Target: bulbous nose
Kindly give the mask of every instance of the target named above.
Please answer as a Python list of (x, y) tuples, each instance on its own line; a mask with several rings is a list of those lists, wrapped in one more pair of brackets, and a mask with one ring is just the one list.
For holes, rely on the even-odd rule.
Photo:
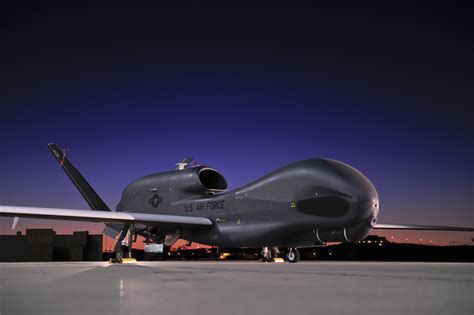
[(325, 159), (325, 162), (330, 170), (334, 178), (336, 178), (338, 190), (343, 192), (349, 196), (350, 211), (356, 213), (360, 220), (370, 218), (371, 224), (375, 224), (379, 209), (379, 199), (378, 194), (374, 186), (366, 176), (353, 167), (345, 163), (333, 160)]
[[(336, 226), (342, 227), (342, 230), (334, 231), (328, 233), (323, 231), (319, 234), (320, 240), (327, 241), (355, 241), (363, 239), (368, 235), (376, 223), (379, 210), (379, 199), (378, 194), (374, 186), (366, 176), (356, 169), (351, 166), (341, 162), (332, 160), (324, 160), (327, 177), (331, 186), (336, 190), (344, 194), (344, 199), (348, 202), (349, 206), (347, 213)], [(323, 240), (324, 236), (328, 239)]]

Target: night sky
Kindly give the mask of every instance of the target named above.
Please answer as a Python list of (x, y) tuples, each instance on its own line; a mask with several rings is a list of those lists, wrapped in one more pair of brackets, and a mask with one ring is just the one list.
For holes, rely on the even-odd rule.
[[(222, 172), (233, 189), (288, 163), (314, 157), (327, 157), (343, 161), (362, 171), (376, 185), (380, 198), (380, 223), (400, 223), (473, 226), (473, 126), (474, 48), (468, 10), (457, 3), (410, 2), (410, 7), (374, 7), (351, 1), (351, 7), (336, 2), (332, 8), (327, 3), (297, 2), (300, 7), (286, 7), (294, 2), (271, 2), (272, 7), (220, 7), (196, 1), (173, 3), (182, 7), (130, 7), (111, 2), (115, 7), (46, 7), (38, 3), (24, 7), (4, 7), (0, 9), (2, 48), (0, 52), (0, 204), (87, 209), (87, 205), (45, 147), (49, 141), (70, 149), (69, 157), (107, 203), (114, 208), (124, 187), (132, 181), (147, 174), (172, 169), (180, 159), (189, 156)], [(472, 233), (424, 232), (386, 232), (388, 236), (446, 244), (453, 241), (471, 243)], [(88, 229), (93, 232), (101, 232), (102, 224), (21, 219), (17, 228), (52, 227), (58, 232)], [(1, 218), (0, 233), (10, 233), (12, 218)]]

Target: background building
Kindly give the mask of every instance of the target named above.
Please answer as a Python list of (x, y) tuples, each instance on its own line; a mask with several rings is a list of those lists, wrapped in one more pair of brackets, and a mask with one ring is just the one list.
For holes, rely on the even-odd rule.
[(53, 229), (26, 229), (26, 236), (19, 233), (16, 235), (0, 235), (0, 261), (4, 262), (25, 261), (97, 261), (102, 260), (102, 235), (89, 235), (89, 231), (75, 232), (71, 235), (57, 235)]

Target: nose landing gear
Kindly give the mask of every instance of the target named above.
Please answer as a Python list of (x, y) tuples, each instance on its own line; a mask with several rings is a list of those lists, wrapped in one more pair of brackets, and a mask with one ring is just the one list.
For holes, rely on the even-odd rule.
[(300, 259), (300, 255), (298, 250), (296, 249), (298, 248), (288, 248), (286, 255), (286, 257), (287, 261), (291, 263), (295, 263), (299, 261)]

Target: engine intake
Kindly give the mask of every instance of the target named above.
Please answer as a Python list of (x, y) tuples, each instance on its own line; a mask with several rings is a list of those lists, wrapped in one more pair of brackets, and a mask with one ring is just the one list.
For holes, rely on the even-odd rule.
[(227, 183), (225, 179), (220, 173), (213, 169), (209, 168), (203, 168), (199, 170), (198, 175), (199, 180), (204, 187), (210, 190), (217, 191), (223, 191), (227, 189)]

